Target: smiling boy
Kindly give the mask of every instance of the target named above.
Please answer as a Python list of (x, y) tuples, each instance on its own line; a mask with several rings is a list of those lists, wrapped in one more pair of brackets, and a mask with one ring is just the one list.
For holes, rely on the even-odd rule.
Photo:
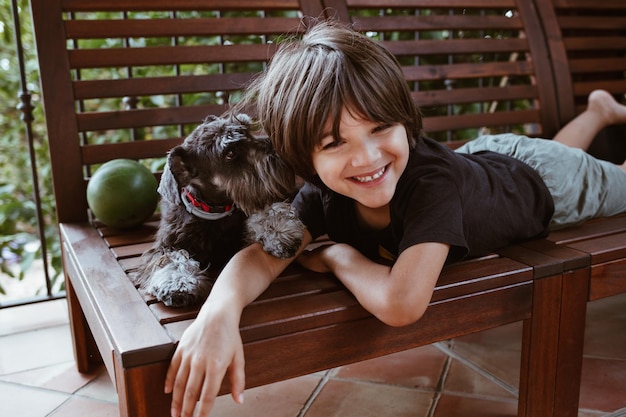
[[(331, 271), (355, 296), (363, 307), (383, 322), (396, 327), (418, 321), (429, 304), (435, 285), (445, 263), (480, 255), (516, 241), (546, 234), (552, 228), (626, 211), (626, 167), (596, 160), (584, 152), (598, 130), (608, 124), (626, 122), (626, 107), (617, 104), (609, 94), (600, 90), (590, 95), (588, 109), (550, 141), (513, 135), (481, 137), (455, 152), (421, 134), (421, 118), (395, 58), (379, 44), (341, 25), (329, 22), (314, 25), (301, 40), (287, 43), (278, 50), (266, 72), (252, 85), (243, 104), (254, 103), (261, 122), (280, 156), (306, 181), (293, 204), (307, 228), (297, 261), (313, 271)], [(242, 403), (245, 382), (243, 348), (238, 326), (243, 308), (259, 296), (293, 259), (283, 260), (268, 255), (257, 245), (251, 245), (236, 254), (223, 270), (193, 324), (184, 333), (174, 355), (166, 379), (165, 392), (173, 392), (172, 416), (208, 416), (225, 374), (229, 375), (233, 399)], [(304, 253), (305, 247), (317, 236), (327, 233), (335, 243)], [(391, 265), (375, 262), (381, 255), (394, 259)]]

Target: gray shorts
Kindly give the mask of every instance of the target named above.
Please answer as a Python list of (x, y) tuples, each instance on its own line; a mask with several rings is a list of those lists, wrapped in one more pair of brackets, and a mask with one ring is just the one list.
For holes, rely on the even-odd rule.
[(618, 166), (612, 163), (594, 158), (585, 152), (550, 140), (530, 138), (513, 134), (481, 136), (457, 149), (460, 153), (476, 153), (482, 151), (491, 151), (511, 156), (524, 162), (538, 172), (549, 190), (554, 200), (555, 210), (550, 226), (552, 230), (583, 222), (591, 218), (615, 215), (626, 211), (626, 173)]

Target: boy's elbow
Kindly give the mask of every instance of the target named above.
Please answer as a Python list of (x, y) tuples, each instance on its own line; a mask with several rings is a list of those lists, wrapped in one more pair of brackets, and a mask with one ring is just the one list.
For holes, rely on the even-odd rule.
[(417, 303), (413, 302), (409, 303), (405, 302), (395, 302), (390, 304), (380, 312), (377, 316), (381, 321), (390, 326), (395, 327), (401, 327), (410, 325), (416, 322), (422, 317), (426, 310), (428, 303)]

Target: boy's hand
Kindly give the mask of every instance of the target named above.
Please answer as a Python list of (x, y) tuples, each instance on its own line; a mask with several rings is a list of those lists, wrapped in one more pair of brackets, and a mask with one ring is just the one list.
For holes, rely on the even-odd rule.
[(243, 403), (243, 391), (245, 383), (243, 347), (239, 331), (238, 321), (240, 317), (224, 318), (209, 316), (203, 319), (199, 316), (184, 333), (175, 352), (168, 370), (165, 382), (165, 393), (172, 393), (171, 416), (176, 417), (192, 417), (197, 404), (197, 417), (207, 417), (212, 409), (226, 372), (229, 373), (232, 395), (236, 402)]
[(325, 273), (330, 272), (330, 269), (324, 256), (327, 249), (331, 248), (335, 244), (330, 244), (328, 245), (323, 245), (311, 250), (305, 250), (298, 256), (297, 261), (303, 267), (314, 272)]

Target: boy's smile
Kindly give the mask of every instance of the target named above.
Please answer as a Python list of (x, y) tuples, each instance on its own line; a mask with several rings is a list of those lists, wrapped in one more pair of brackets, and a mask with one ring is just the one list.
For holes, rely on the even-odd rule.
[(407, 164), (409, 156), (409, 144), (405, 127), (401, 124), (382, 124), (363, 119), (343, 109), (338, 138), (333, 137), (330, 120), (325, 127), (325, 133), (320, 144), (312, 153), (313, 165), (318, 176), (325, 185), (334, 191), (347, 197), (354, 199), (361, 208), (372, 209), (386, 208), (394, 195), (397, 183)]

